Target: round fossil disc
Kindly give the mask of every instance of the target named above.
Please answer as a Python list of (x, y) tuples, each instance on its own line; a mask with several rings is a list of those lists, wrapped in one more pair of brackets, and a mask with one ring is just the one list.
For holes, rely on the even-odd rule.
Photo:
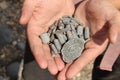
[(85, 41), (82, 39), (78, 38), (74, 38), (72, 39), (71, 39), (63, 45), (63, 47), (61, 51), (63, 60), (67, 63), (71, 62), (80, 56), (84, 48)]

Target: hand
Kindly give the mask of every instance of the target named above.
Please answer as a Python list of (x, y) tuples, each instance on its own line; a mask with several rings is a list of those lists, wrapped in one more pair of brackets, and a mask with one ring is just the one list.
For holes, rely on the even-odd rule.
[(64, 68), (64, 63), (58, 54), (55, 58), (55, 59), (52, 58), (49, 47), (48, 45), (42, 44), (42, 43), (39, 37), (40, 34), (47, 31), (50, 25), (54, 23), (57, 20), (62, 17), (66, 15), (72, 16), (72, 15), (74, 12), (74, 4), (72, 0), (58, 0), (60, 1), (56, 0), (25, 0), (22, 11), (22, 15), (20, 21), (21, 24), (28, 24), (27, 29), (27, 34), (30, 45), (31, 51), (32, 51), (35, 58), (40, 67), (44, 69), (47, 68), (48, 68), (48, 69), (51, 73), (52, 74), (58, 74), (56, 73)]
[(85, 49), (82, 55), (75, 61), (69, 64), (66, 64), (66, 66), (58, 75), (58, 80), (65, 80), (67, 78), (71, 78), (75, 75), (81, 70), (90, 62), (93, 60), (105, 50), (108, 43), (108, 40), (113, 43), (114, 43), (117, 37), (117, 36), (120, 32), (120, 27), (119, 29), (120, 23), (120, 14), (119, 12), (109, 1), (105, 0), (87, 0), (83, 2), (77, 7), (75, 15), (76, 18), (85, 25), (89, 26), (91, 30), (91, 40), (85, 45)]

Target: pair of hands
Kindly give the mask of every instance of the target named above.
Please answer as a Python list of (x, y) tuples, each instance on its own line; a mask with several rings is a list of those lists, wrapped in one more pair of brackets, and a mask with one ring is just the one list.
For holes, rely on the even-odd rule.
[[(120, 14), (118, 10), (107, 0), (86, 0), (79, 4), (75, 10), (75, 7), (73, 1), (74, 0), (58, 0), (60, 1), (54, 0), (25, 0), (22, 11), (22, 15), (20, 21), (21, 24), (28, 24), (27, 29), (27, 34), (30, 45), (31, 50), (36, 60), (40, 67), (44, 69), (47, 67), (51, 74), (56, 75), (57, 73), (57, 76), (58, 80), (64, 80), (67, 78), (71, 78), (77, 73), (85, 67), (89, 62), (93, 60), (104, 51), (107, 45), (108, 41), (115, 43), (118, 33), (120, 33), (120, 28), (119, 30), (120, 22)], [(81, 56), (75, 61), (71, 63), (67, 64), (64, 63), (61, 58), (59, 54), (57, 55), (53, 58), (51, 55), (50, 50), (48, 45), (43, 44), (38, 36), (42, 33), (47, 31), (50, 25), (54, 23), (54, 21), (55, 21), (62, 17), (66, 15), (72, 16), (74, 14), (76, 19), (83, 23), (85, 25), (89, 26), (91, 30), (91, 40), (86, 44), (85, 49), (85, 50)]]

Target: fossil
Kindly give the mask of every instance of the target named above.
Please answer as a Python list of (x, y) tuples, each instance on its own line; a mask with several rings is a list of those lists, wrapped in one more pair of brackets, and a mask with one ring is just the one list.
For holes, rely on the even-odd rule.
[(61, 51), (63, 58), (64, 61), (68, 63), (74, 60), (80, 56), (82, 51), (83, 51), (84, 47), (84, 40), (82, 39), (76, 38), (74, 38), (70, 40), (64, 44), (62, 50)]
[(50, 43), (52, 44), (49, 44), (52, 50), (53, 54), (55, 54), (59, 53), (57, 49), (54, 44)]
[(64, 34), (58, 33), (56, 35), (61, 44), (64, 44), (66, 41), (63, 35)]
[(60, 53), (61, 47), (61, 45), (58, 39), (54, 39), (54, 42), (55, 46)]
[(89, 27), (86, 27), (84, 26), (78, 21), (74, 18), (69, 16), (66, 16), (62, 18), (57, 21), (52, 25), (50, 27), (48, 31), (48, 32), (41, 34), (40, 37), (43, 43), (47, 43), (51, 48), (51, 52), (53, 56), (54, 56), (59, 53), (60, 53), (64, 62), (68, 63), (73, 61), (79, 57), (82, 53), (84, 49), (85, 44), (89, 39), (90, 41), (90, 34)]
[(84, 36), (85, 40), (89, 39), (90, 38), (90, 34), (89, 27), (85, 27), (84, 30)]
[(40, 37), (43, 43), (46, 44), (50, 42), (50, 38), (48, 33), (44, 33), (40, 35)]
[(77, 29), (77, 35), (80, 37), (84, 36), (83, 35), (83, 26), (78, 26)]

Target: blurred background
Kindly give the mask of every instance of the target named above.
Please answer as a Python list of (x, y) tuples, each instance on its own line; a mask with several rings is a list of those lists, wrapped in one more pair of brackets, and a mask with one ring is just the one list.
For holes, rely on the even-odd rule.
[(20, 63), (21, 59), (24, 57), (25, 43), (25, 26), (20, 25), (19, 23), (20, 11), (21, 13), (20, 8), (21, 10), (23, 0), (0, 0), (0, 80), (10, 80), (10, 77), (16, 77), (16, 72), (17, 74)]
[[(0, 0), (0, 80), (17, 80), (17, 76), (21, 60), (24, 58), (25, 50), (26, 36), (25, 32), (26, 26), (21, 25), (20, 26), (19, 21), (22, 5), (24, 0)], [(85, 69), (75, 76), (72, 80), (91, 80), (92, 64), (94, 63), (90, 63)]]

